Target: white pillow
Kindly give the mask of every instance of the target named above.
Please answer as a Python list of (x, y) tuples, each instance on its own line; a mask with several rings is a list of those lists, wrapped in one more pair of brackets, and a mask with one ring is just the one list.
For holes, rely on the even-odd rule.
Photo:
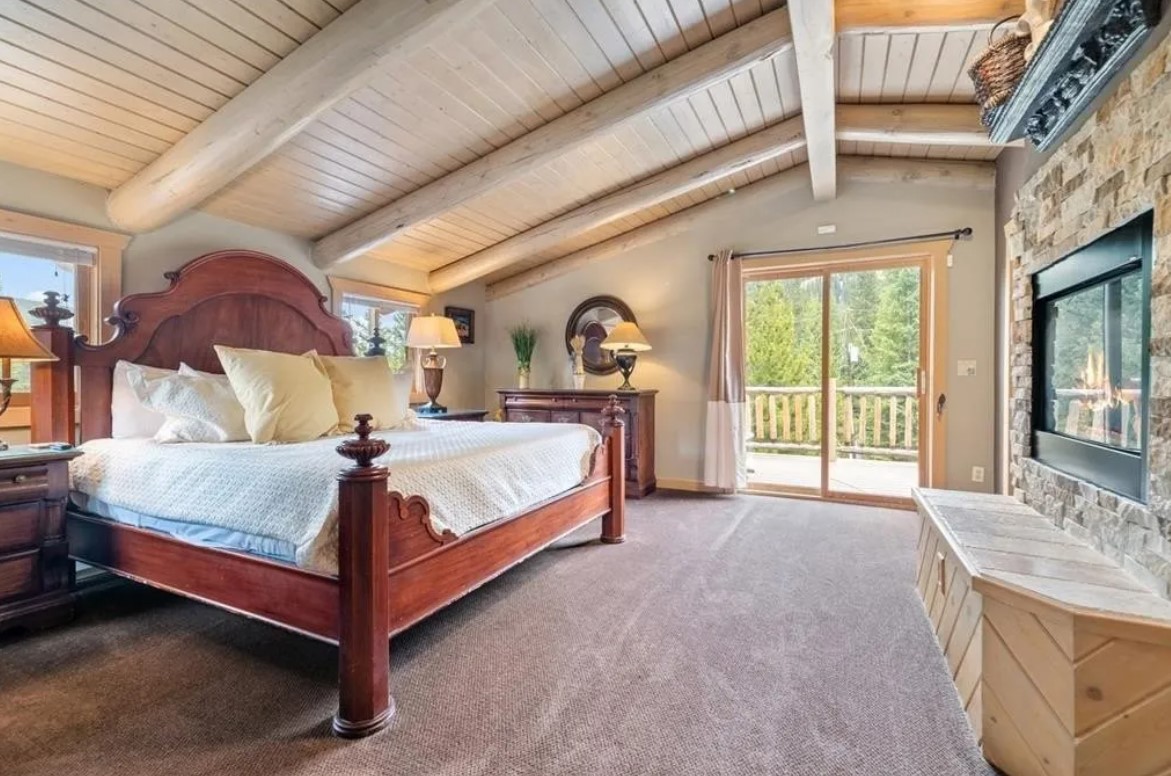
[(127, 438), (152, 438), (164, 424), (165, 416), (144, 406), (131, 387), (128, 375), (132, 372), (140, 374), (147, 379), (154, 379), (177, 373), (173, 370), (135, 364), (124, 360), (118, 360), (113, 371), (111, 406), (112, 419), (111, 436), (116, 439)]
[(227, 380), (217, 376), (204, 376), (181, 372), (151, 380), (138, 373), (130, 373), (130, 385), (143, 405), (164, 415), (167, 419), (153, 438), (160, 443), (193, 442), (228, 442), (249, 439), (244, 420), (244, 410)]

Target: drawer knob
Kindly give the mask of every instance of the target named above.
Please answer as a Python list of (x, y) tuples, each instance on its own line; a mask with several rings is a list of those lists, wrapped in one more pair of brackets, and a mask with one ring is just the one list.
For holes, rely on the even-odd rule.
[(947, 592), (945, 579), (946, 575), (946, 563), (945, 556), (941, 553), (937, 552), (937, 574), (938, 572), (937, 585), (940, 596), (946, 596)]
[(29, 479), (27, 475), (23, 474), (18, 474), (13, 477), (13, 484), (20, 484), (25, 482)]

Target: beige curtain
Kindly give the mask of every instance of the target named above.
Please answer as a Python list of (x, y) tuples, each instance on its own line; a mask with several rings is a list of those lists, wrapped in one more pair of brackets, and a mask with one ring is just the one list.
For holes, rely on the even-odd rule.
[(713, 311), (710, 362), (709, 366), (704, 467), (704, 486), (726, 492), (732, 492), (747, 485), (746, 442), (744, 433), (745, 401), (743, 314), (743, 287), (740, 261), (732, 258), (732, 250), (726, 249), (719, 252), (712, 263), (712, 295)]

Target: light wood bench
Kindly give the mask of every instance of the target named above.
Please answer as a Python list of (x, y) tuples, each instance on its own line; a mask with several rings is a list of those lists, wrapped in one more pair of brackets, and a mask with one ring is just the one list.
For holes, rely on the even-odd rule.
[(1171, 773), (1171, 604), (1144, 586), (1095, 549), (1063, 532), (1032, 508), (1006, 496), (919, 489), (914, 495), (921, 517), (918, 545), (917, 588), (945, 656), (961, 701), (988, 760), (1011, 776), (1138, 775)]

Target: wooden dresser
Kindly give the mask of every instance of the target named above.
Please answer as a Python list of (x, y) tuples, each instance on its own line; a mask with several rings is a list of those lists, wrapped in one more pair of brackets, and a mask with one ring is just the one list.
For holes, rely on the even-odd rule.
[(604, 390), (509, 389), (498, 391), (505, 422), (534, 422), (579, 423), (591, 426), (601, 431), (603, 417), (601, 413), (611, 395), (616, 395), (627, 413), (624, 417), (626, 446), (627, 495), (634, 498), (640, 498), (654, 491), (656, 486), (654, 463), (655, 427), (655, 390), (624, 391)]
[(69, 619), (73, 610), (72, 580), (73, 564), (69, 557), (65, 534), (65, 508), (68, 495), (68, 461), (80, 454), (76, 451), (59, 452), (20, 447), (0, 452), (0, 630), (21, 626), (47, 626)]

